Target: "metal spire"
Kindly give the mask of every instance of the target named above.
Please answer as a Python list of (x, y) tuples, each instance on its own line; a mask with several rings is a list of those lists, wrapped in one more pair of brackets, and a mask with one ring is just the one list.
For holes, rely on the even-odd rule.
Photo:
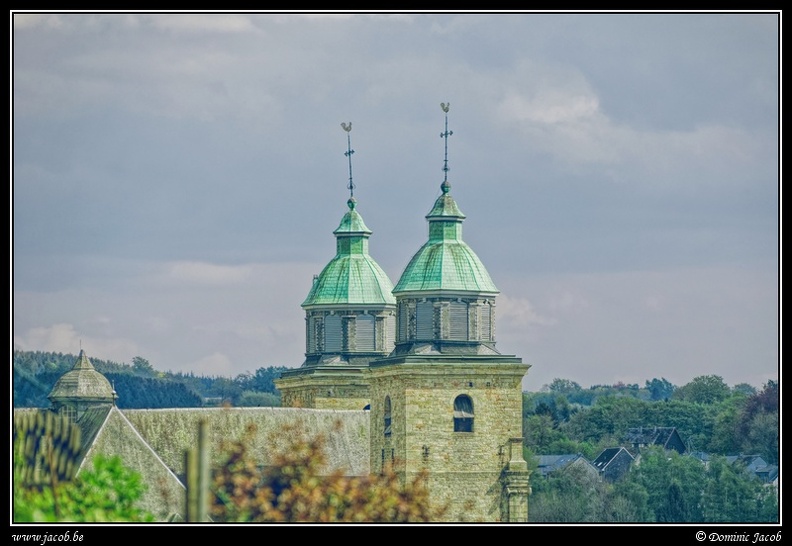
[(349, 181), (347, 187), (350, 191), (350, 199), (354, 199), (354, 186), (352, 172), (352, 162), (351, 157), (354, 152), (351, 148), (351, 142), (350, 133), (352, 129), (352, 124), (350, 121), (348, 124), (342, 122), (341, 125), (342, 129), (347, 132), (348, 148), (344, 155), (348, 157), (349, 171)]
[(448, 163), (448, 137), (453, 135), (453, 131), (448, 131), (448, 118), (447, 114), (450, 108), (450, 102), (448, 103), (441, 103), (441, 107), (445, 114), (445, 128), (444, 132), (440, 134), (440, 137), (444, 139), (444, 164), (443, 168), (444, 174), (444, 180), (441, 186), (445, 194), (450, 186), (447, 181), (447, 175), (449, 170)]

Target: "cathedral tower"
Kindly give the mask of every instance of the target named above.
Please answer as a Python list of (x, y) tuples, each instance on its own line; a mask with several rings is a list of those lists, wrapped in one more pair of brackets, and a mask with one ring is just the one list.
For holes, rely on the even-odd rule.
[(350, 196), (347, 202), (348, 209), (334, 233), (336, 240), (336, 254), (319, 275), (314, 277), (313, 284), (302, 306), (306, 313), (306, 359), (300, 368), (284, 372), (276, 384), (281, 393), (283, 406), (327, 409), (362, 409), (369, 404), (367, 377), (364, 373), (372, 359), (390, 354), (394, 344), (395, 314), (395, 299), (392, 294), (393, 286), (387, 275), (368, 252), (369, 237), (372, 233), (357, 210), (352, 173), (350, 133), (350, 124), (342, 124), (348, 138), (349, 184)]
[(372, 473), (380, 471), (389, 464), (405, 479), (411, 479), (423, 470), (428, 471), (429, 488), (434, 503), (447, 506), (448, 521), (527, 521), (528, 471), (522, 455), (522, 400), (521, 381), (529, 366), (514, 356), (500, 354), (495, 345), (495, 299), (499, 293), (482, 262), (462, 238), (464, 216), (451, 195), (448, 180), (448, 116), (442, 136), (445, 141), (444, 177), (440, 194), (426, 218), (429, 225), (428, 241), (414, 254), (394, 290), (397, 308), (397, 331), (394, 352), (369, 364), (371, 411), (370, 437)]

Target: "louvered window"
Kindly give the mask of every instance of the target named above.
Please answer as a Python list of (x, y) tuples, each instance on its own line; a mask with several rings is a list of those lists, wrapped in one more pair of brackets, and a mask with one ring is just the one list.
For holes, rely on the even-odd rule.
[(491, 304), (487, 302), (479, 307), (481, 315), (480, 316), (480, 323), (481, 341), (492, 341), (491, 314)]
[(434, 327), (433, 323), (434, 315), (434, 306), (432, 302), (423, 301), (416, 304), (416, 339), (421, 340), (430, 340), (434, 339)]
[(375, 349), (375, 317), (367, 314), (358, 315), (356, 319), (356, 350), (360, 352), (373, 352)]
[(463, 341), (468, 339), (468, 311), (467, 304), (463, 302), (450, 302), (448, 310), (449, 316), (449, 330), (448, 339), (453, 340), (458, 340)]
[(325, 345), (324, 352), (341, 352), (342, 348), (342, 330), (341, 317), (338, 315), (328, 315), (324, 321)]

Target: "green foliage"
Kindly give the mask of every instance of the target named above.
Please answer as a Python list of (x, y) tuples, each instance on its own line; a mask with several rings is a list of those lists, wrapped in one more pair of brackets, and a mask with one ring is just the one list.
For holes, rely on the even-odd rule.
[(676, 389), (673, 394), (673, 398), (679, 400), (687, 401), (700, 404), (711, 404), (716, 403), (725, 399), (731, 394), (731, 390), (721, 376), (716, 375), (696, 376), (692, 381), (685, 385)]
[(136, 507), (137, 502), (144, 492), (144, 486), (139, 475), (124, 467), (118, 457), (108, 458), (99, 456), (94, 459), (93, 469), (80, 473), (78, 477), (72, 481), (45, 485), (26, 485), (21, 475), (21, 466), (15, 463), (15, 473), (13, 491), (13, 519), (15, 523), (26, 522), (148, 522), (154, 519), (152, 515)]
[(549, 385), (545, 385), (542, 390), (547, 390), (551, 392), (564, 393), (569, 393), (576, 392), (581, 390), (581, 386), (577, 383), (573, 381), (566, 379), (555, 378)]
[(532, 478), (532, 494), (530, 498), (529, 518), (531, 522), (553, 522), (557, 523), (576, 522), (630, 522), (641, 521), (648, 513), (646, 501), (648, 497), (643, 489), (628, 485), (620, 484), (614, 485), (601, 480), (593, 467), (574, 463), (545, 477), (534, 474)]
[(761, 391), (751, 396), (746, 400), (744, 408), (737, 421), (736, 436), (742, 439), (741, 448), (744, 453), (760, 453), (768, 463), (775, 464), (779, 461), (779, 411), (780, 395), (777, 381), (768, 381)]
[[(425, 472), (404, 484), (390, 468), (378, 476), (345, 476), (339, 471), (327, 473), (324, 447), (326, 440), (323, 435), (307, 436), (304, 428), (297, 423), (285, 426), (277, 435), (288, 440), (288, 446), (273, 455), (272, 466), (260, 468), (248, 450), (249, 437), (230, 443), (224, 463), (214, 472), (213, 483), (214, 499), (210, 514), (215, 521), (233, 522), (426, 522), (442, 518), (445, 509), (430, 505)], [(251, 436), (256, 429), (250, 428), (248, 432)]]
[(701, 506), (701, 497), (706, 477), (704, 465), (695, 458), (680, 455), (674, 451), (667, 451), (661, 448), (653, 447), (642, 451), (640, 463), (630, 473), (630, 479), (645, 489), (648, 494), (647, 505), (655, 517), (655, 521), (664, 523), (675, 522), (704, 522)]
[(236, 405), (239, 407), (277, 407), (281, 406), (281, 399), (279, 394), (266, 392), (248, 391), (244, 391), (240, 396)]
[(95, 457), (93, 470), (83, 472), (74, 479), (80, 446), (80, 429), (66, 415), (49, 412), (34, 412), (15, 416), (13, 444), (13, 517), (15, 522), (54, 522), (63, 521), (86, 522), (125, 521), (152, 521), (153, 517), (134, 506), (144, 491), (144, 486), (139, 475), (124, 467), (119, 458)]
[(134, 371), (138, 374), (145, 376), (155, 376), (156, 372), (153, 367), (148, 360), (144, 358), (139, 356), (135, 356), (132, 360), (132, 367)]
[(775, 489), (766, 486), (740, 466), (729, 464), (723, 457), (715, 457), (709, 462), (708, 477), (702, 496), (702, 516), (706, 522), (778, 522), (778, 501)]
[(666, 400), (671, 397), (676, 387), (664, 378), (659, 379), (654, 378), (650, 381), (646, 381), (645, 387), (650, 393), (650, 399), (653, 401)]

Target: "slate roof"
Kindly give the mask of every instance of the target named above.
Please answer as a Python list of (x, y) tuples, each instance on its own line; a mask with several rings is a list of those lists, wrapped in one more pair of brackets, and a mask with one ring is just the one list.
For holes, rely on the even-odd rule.
[(114, 390), (109, 381), (95, 369), (82, 349), (73, 368), (60, 377), (53, 387), (48, 397), (51, 402), (56, 403), (68, 400), (73, 401), (100, 402), (112, 403), (116, 397)]
[(639, 427), (629, 429), (628, 430), (624, 440), (635, 446), (646, 445), (656, 445), (668, 448), (670, 442), (675, 435), (679, 437), (675, 427)]
[(615, 447), (613, 448), (607, 448), (601, 453), (592, 461), (592, 465), (596, 468), (601, 472), (605, 470), (605, 469), (622, 450), (629, 454), (631, 459), (633, 456), (622, 447)]
[(584, 459), (588, 464), (588, 461), (580, 454), (560, 454), (558, 455), (543, 455), (537, 456), (538, 463), (537, 470), (544, 476), (552, 472), (559, 470), (580, 459)]

